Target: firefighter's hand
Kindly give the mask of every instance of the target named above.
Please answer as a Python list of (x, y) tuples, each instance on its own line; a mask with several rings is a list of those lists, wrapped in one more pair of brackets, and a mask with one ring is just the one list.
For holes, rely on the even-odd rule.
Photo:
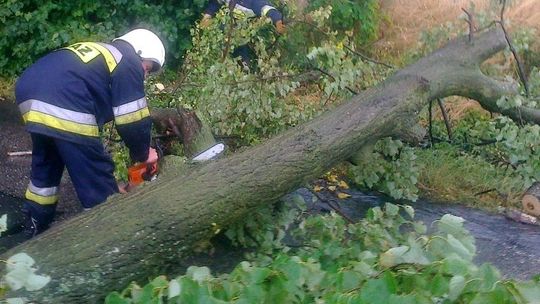
[(212, 16), (208, 14), (204, 14), (202, 19), (201, 20), (199, 24), (200, 28), (206, 28), (211, 24), (211, 20)]
[(275, 26), (277, 33), (282, 34), (284, 34), (286, 32), (286, 28), (282, 20), (278, 20), (275, 25)]
[(117, 184), (118, 188), (118, 192), (122, 194), (124, 194), (128, 193), (128, 190), (129, 184), (121, 182), (118, 182)]
[(151, 147), (149, 149), (148, 157), (145, 163), (149, 164), (156, 163), (158, 160), (158, 155), (155, 149)]

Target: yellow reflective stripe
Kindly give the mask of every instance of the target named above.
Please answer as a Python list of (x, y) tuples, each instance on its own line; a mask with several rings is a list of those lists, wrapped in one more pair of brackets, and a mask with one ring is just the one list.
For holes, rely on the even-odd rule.
[(127, 124), (135, 122), (141, 120), (146, 117), (150, 116), (149, 110), (147, 106), (144, 108), (139, 110), (131, 113), (115, 117), (115, 123), (118, 125)]
[(269, 11), (273, 9), (277, 9), (276, 8), (268, 5), (265, 5), (261, 10), (261, 16), (266, 16)]
[(25, 198), (41, 205), (50, 205), (55, 204), (58, 200), (58, 195), (46, 196), (42, 196), (34, 193), (27, 189), (25, 194)]
[(109, 69), (109, 72), (112, 72), (116, 68), (117, 64), (117, 63), (114, 57), (108, 49), (97, 43), (89, 42), (87, 43), (91, 45), (94, 47), (102, 54)]
[(113, 113), (115, 117), (117, 116), (121, 116), (127, 114), (143, 109), (147, 107), (147, 102), (145, 97), (142, 97), (142, 98), (126, 103), (116, 107), (113, 107)]
[(253, 11), (253, 10), (245, 8), (246, 7), (238, 7), (238, 6), (233, 9), (233, 13), (236, 19), (237, 18), (248, 18), (255, 17), (256, 15)]
[(85, 113), (71, 110), (47, 103), (46, 102), (34, 99), (29, 99), (19, 104), (20, 113), (24, 114), (31, 110), (36, 111), (41, 113), (45, 113), (58, 118), (79, 123), (79, 124), (92, 125), (97, 125), (95, 115), (89, 113)]
[(22, 115), (25, 122), (30, 122), (42, 124), (53, 128), (82, 135), (97, 137), (99, 136), (99, 128), (95, 125), (90, 125), (82, 124), (60, 118), (47, 114), (32, 110), (31, 110)]
[(101, 45), (97, 43), (91, 42), (82, 42), (63, 48), (70, 50), (76, 54), (84, 63), (87, 63), (96, 57), (101, 54), (104, 58), (110, 73), (115, 69), (117, 65), (117, 61), (113, 55), (108, 49)]
[(41, 196), (49, 196), (56, 195), (58, 191), (58, 187), (55, 186), (51, 187), (38, 187), (33, 184), (31, 180), (27, 188), (32, 192)]

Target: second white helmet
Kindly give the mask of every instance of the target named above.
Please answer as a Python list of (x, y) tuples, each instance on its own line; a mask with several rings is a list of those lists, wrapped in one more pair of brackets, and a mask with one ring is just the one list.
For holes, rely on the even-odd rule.
[(155, 72), (164, 66), (165, 59), (165, 49), (163, 44), (160, 38), (156, 34), (149, 30), (145, 29), (135, 29), (113, 40), (122, 40), (128, 42), (135, 50), (138, 55), (144, 60), (149, 60), (155, 63), (155, 68), (150, 72)]

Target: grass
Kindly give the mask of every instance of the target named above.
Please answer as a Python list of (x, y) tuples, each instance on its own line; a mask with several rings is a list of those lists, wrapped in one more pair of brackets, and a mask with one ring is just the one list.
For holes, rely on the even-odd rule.
[[(467, 27), (466, 21), (459, 21), (458, 17), (464, 14), (462, 8), (472, 12), (478, 12), (485, 11), (491, 8), (498, 14), (499, 6), (493, 7), (491, 0), (444, 0), (440, 1), (426, 0), (384, 0), (380, 2), (384, 13), (388, 15), (388, 21), (381, 28), (380, 39), (376, 44), (376, 46), (400, 57), (416, 47), (420, 36), (422, 32), (439, 26), (448, 22), (456, 22), (464, 31)], [(510, 23), (510, 28), (530, 27), (535, 29), (540, 33), (540, 1), (536, 0), (523, 0), (519, 1), (511, 1), (515, 2), (506, 9), (506, 18)], [(470, 8), (472, 3), (475, 9)]]
[(10, 101), (14, 101), (14, 90), (15, 78), (8, 78), (0, 77), (0, 102)]
[(495, 209), (500, 206), (507, 207), (520, 207), (520, 197), (524, 190), (524, 185), (520, 179), (511, 175), (502, 168), (494, 166), (481, 158), (461, 153), (458, 149), (447, 144), (441, 144), (432, 149), (418, 149), (416, 153), (418, 157), (417, 161), (421, 163), (421, 168), (418, 185), (422, 197), (426, 197), (436, 201), (459, 202), (471, 206), (489, 209)]

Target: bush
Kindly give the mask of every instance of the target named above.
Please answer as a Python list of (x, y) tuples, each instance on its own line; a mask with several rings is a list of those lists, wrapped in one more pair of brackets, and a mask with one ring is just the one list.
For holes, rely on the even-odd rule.
[(308, 11), (316, 10), (324, 6), (332, 6), (332, 12), (330, 19), (331, 28), (338, 31), (343, 35), (349, 36), (359, 43), (365, 43), (375, 38), (378, 32), (378, 27), (380, 18), (379, 7), (379, 1), (371, 0), (364, 1), (357, 0), (353, 1), (339, 0), (315, 0), (309, 2)]
[(205, 4), (206, 0), (171, 1), (145, 1), (137, 0), (133, 1), (117, 0), (103, 2), (78, 0), (72, 1), (65, 1), (5, 0), (0, 9), (0, 53), (4, 54), (0, 59), (0, 76), (11, 76), (16, 75), (38, 58), (53, 50), (78, 41), (106, 41), (122, 34), (135, 27), (145, 27), (157, 32), (164, 42), (168, 51), (167, 62), (168, 66), (175, 67), (180, 63), (182, 54), (190, 45), (189, 29), (200, 14)]

